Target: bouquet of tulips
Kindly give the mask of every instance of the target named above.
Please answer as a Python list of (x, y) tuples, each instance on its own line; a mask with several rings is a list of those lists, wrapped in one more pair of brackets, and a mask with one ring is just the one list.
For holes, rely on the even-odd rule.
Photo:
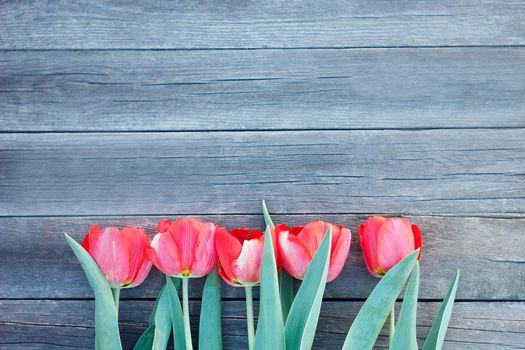
[[(82, 266), (95, 295), (95, 349), (122, 349), (118, 323), (120, 289), (136, 287), (145, 280), (153, 265), (166, 275), (166, 283), (158, 297), (147, 328), (137, 342), (134, 349), (165, 349), (172, 333), (175, 350), (190, 350), (193, 346), (190, 324), (188, 287), (190, 279), (207, 276), (202, 296), (198, 343), (200, 349), (222, 349), (220, 278), (231, 286), (245, 289), (249, 349), (295, 350), (312, 348), (326, 283), (336, 279), (343, 268), (350, 249), (351, 233), (348, 228), (321, 221), (313, 221), (304, 226), (290, 228), (284, 224), (274, 225), (263, 201), (263, 214), (267, 226), (265, 232), (241, 228), (229, 231), (215, 224), (187, 218), (159, 221), (156, 236), (151, 240), (144, 230), (134, 227), (126, 227), (121, 230), (113, 227), (103, 228), (93, 224), (81, 245), (66, 234), (66, 239)], [(381, 278), (350, 327), (342, 349), (372, 349), (385, 322), (389, 322), (390, 349), (418, 349), (416, 334), (416, 314), (419, 280), (419, 265), (422, 243), (420, 229), (406, 219), (370, 217), (359, 228), (359, 239), (368, 271), (374, 276)], [(423, 345), (424, 350), (441, 349), (451, 313), (460, 272), (455, 277)], [(252, 290), (256, 285), (260, 287), (260, 303), (257, 328), (254, 321)], [(399, 315), (395, 322), (394, 304), (405, 284), (407, 285)], [(295, 295), (293, 278), (303, 281)], [(182, 284), (182, 305), (179, 295)]]

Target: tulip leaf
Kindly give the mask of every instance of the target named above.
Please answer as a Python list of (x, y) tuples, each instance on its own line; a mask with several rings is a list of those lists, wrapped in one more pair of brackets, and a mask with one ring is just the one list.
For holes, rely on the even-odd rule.
[(156, 299), (153, 310), (150, 316), (148, 321), (148, 325), (153, 326), (155, 326), (155, 319), (157, 310), (159, 306), (160, 300), (161, 302), (161, 297), (163, 293), (166, 293), (166, 285), (164, 285)]
[(171, 331), (172, 320), (171, 319), (170, 298), (170, 294), (166, 285), (162, 290), (158, 300), (158, 302), (154, 317), (154, 337), (151, 349), (154, 350), (165, 350), (167, 346), (169, 339)]
[(151, 350), (153, 346), (154, 339), (155, 333), (155, 326), (153, 325), (149, 325), (137, 341), (133, 349), (134, 350)]
[[(162, 295), (166, 293), (165, 287), (163, 287), (156, 300), (153, 310), (151, 314), (148, 322), (148, 326), (141, 336), (137, 341), (133, 349), (136, 350), (150, 350), (152, 349), (155, 333), (155, 319), (160, 300)], [(171, 313), (170, 318), (168, 324), (168, 331), (172, 332), (171, 331)], [(169, 304), (168, 307), (163, 307), (169, 311)]]
[[(294, 300), (294, 284), (293, 277), (288, 274), (285, 270), (281, 268), (279, 272), (279, 279), (280, 297), (283, 316), (283, 320), (286, 321), (292, 304)], [(266, 225), (272, 228), (276, 228), (267, 209), (265, 201), (263, 199), (262, 204), (263, 215)], [(278, 239), (278, 237), (275, 238)]]
[(263, 200), (262, 203), (262, 207), (263, 215), (265, 222), (266, 226), (270, 226), (271, 229), (275, 228), (273, 221), (270, 216), (266, 205), (265, 200)]
[(283, 316), (280, 301), (276, 263), (270, 227), (268, 226), (265, 233), (263, 255), (261, 269), (260, 306), (258, 324), (255, 337), (254, 349), (259, 350), (269, 349), (276, 350), (283, 350), (285, 349)]
[(206, 350), (211, 350), (222, 349), (221, 307), (221, 290), (220, 279), (216, 272), (215, 268), (207, 277), (203, 291), (201, 309), (199, 331), (199, 349)]
[(122, 348), (119, 332), (117, 312), (115, 306), (111, 288), (106, 278), (96, 263), (87, 251), (71, 237), (65, 233), (65, 238), (81, 265), (95, 296), (95, 348), (98, 350), (107, 349), (114, 350)]
[(279, 277), (280, 297), (283, 316), (283, 320), (286, 321), (292, 304), (294, 300), (294, 284), (293, 277), (288, 274), (282, 267), (279, 273)]
[(331, 241), (331, 227), (329, 227), (315, 255), (310, 263), (300, 288), (291, 307), (290, 312), (285, 327), (285, 340), (287, 349), (294, 349), (309, 350), (312, 346), (318, 321), (329, 268)]
[(419, 250), (416, 250), (402, 260), (386, 273), (369, 296), (356, 317), (348, 333), (343, 346), (343, 350), (361, 350), (372, 349), (376, 341), (378, 335), (385, 321), (401, 290), (405, 284), (411, 272), (419, 254)]
[(184, 331), (184, 325), (182, 309), (176, 286), (171, 277), (166, 276), (166, 288), (168, 292), (169, 300), (169, 305), (171, 316), (174, 346), (174, 350), (186, 350), (185, 338)]
[(419, 264), (416, 262), (411, 275), (405, 294), (403, 303), (400, 312), (393, 339), (389, 350), (418, 350), (416, 327), (417, 304), (418, 300), (419, 276)]
[(439, 350), (442, 348), (451, 315), (458, 284), (460, 273), (458, 270), (450, 286), (446, 296), (437, 314), (430, 331), (425, 341), (422, 350)]

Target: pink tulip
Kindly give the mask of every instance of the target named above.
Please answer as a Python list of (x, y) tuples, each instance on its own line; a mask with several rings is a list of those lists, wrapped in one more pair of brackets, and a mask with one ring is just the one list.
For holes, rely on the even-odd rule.
[[(215, 243), (220, 264), (218, 270), (219, 275), (229, 284), (233, 286), (252, 286), (260, 284), (260, 268), (262, 259), (264, 244), (264, 234), (259, 231), (246, 228), (238, 228), (234, 229), (229, 232), (223, 228), (219, 228), (216, 236)], [(272, 234), (276, 246), (274, 230)], [(277, 262), (277, 249), (275, 249), (276, 259)]]
[[(364, 224), (360, 225), (359, 230), (359, 238), (367, 268), (371, 275), (377, 277), (381, 277), (391, 268), (409, 254), (415, 250), (422, 247), (421, 233), (418, 226), (409, 222), (409, 220), (399, 218), (387, 219), (383, 217), (374, 216), (368, 218)], [(421, 251), (418, 257), (420, 259)]]
[(305, 227), (296, 227), (287, 230), (283, 225), (278, 233), (279, 251), (279, 256), (283, 267), (289, 274), (298, 279), (303, 279), (310, 262), (315, 254), (321, 242), (327, 231), (330, 225), (332, 229), (332, 238), (329, 268), (327, 282), (333, 281), (341, 272), (349, 253), (351, 238), (351, 233), (349, 229), (329, 223), (321, 221), (309, 222)]
[(107, 279), (112, 288), (128, 288), (138, 286), (144, 281), (152, 267), (151, 261), (148, 258), (146, 252), (149, 246), (151, 240), (147, 235), (144, 230), (136, 227), (126, 227), (121, 230), (115, 227), (109, 227), (101, 229), (98, 225), (92, 225), (82, 244), (84, 248), (94, 259)]
[(185, 218), (171, 222), (168, 220), (163, 220), (159, 222), (157, 232), (151, 243), (151, 248), (147, 251), (154, 265), (165, 274), (174, 277), (201, 277), (210, 273), (216, 264), (217, 260), (217, 254), (215, 248), (215, 235), (218, 227), (212, 223), (202, 222), (196, 219), (189, 218)]

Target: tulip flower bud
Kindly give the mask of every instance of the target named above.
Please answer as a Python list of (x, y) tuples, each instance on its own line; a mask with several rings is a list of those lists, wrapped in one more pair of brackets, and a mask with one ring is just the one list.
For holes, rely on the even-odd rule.
[(201, 222), (200, 220), (189, 218), (185, 218), (171, 222), (168, 220), (161, 220), (158, 225), (157, 233), (153, 239), (148, 254), (154, 265), (165, 274), (174, 277), (201, 277), (210, 273), (216, 264), (217, 260), (217, 254), (215, 248), (215, 235), (218, 227), (213, 223)]
[[(374, 216), (367, 219), (365, 223), (360, 225), (359, 230), (359, 238), (367, 268), (370, 274), (376, 277), (381, 277), (391, 268), (409, 254), (415, 250), (422, 247), (422, 242), (420, 228), (416, 225), (411, 223), (406, 219), (397, 218), (389, 219), (382, 217)], [(417, 258), (420, 258), (421, 252)]]
[(349, 229), (329, 223), (321, 221), (309, 222), (305, 227), (297, 227), (287, 230), (284, 226), (278, 227), (279, 256), (283, 267), (289, 274), (298, 279), (303, 279), (310, 262), (315, 254), (330, 225), (332, 228), (332, 241), (327, 282), (333, 281), (341, 272), (349, 253), (351, 241), (351, 233)]
[[(215, 243), (219, 260), (219, 267), (218, 272), (225, 282), (233, 286), (252, 286), (260, 284), (260, 268), (262, 260), (264, 241), (264, 234), (259, 231), (246, 228), (238, 228), (234, 229), (229, 232), (225, 229), (221, 227), (217, 232)], [(273, 240), (275, 243), (275, 231), (272, 229)], [(275, 248), (276, 260), (278, 262), (277, 251)]]
[(136, 227), (126, 227), (121, 230), (115, 227), (109, 227), (101, 229), (98, 225), (92, 225), (82, 244), (83, 248), (91, 255), (107, 279), (112, 288), (128, 288), (140, 285), (145, 279), (151, 269), (152, 265), (146, 253), (151, 240), (147, 235), (144, 230)]

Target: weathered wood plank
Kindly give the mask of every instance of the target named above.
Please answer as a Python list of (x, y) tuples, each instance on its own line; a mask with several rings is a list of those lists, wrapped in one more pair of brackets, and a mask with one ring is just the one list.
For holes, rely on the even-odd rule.
[(271, 129), (328, 129), (496, 127), (525, 127), (525, 121), (525, 48), (442, 48), (438, 49), (309, 50), (217, 51), (146, 51), (0, 52), (0, 131), (208, 130)]
[(158, 0), (141, 3), (96, 1), (67, 2), (43, 1), (36, 3), (5, 1), (0, 3), (2, 18), (0, 22), (0, 49), (40, 49), (73, 48), (78, 49), (127, 48), (267, 48), (385, 46), (525, 45), (525, 29), (522, 16), (525, 10), (525, 4), (521, 1), (470, 0), (456, 1), (452, 7), (449, 1), (421, 1), (371, 2), (362, 0), (349, 2), (341, 0), (324, 3), (315, 1), (291, 2), (272, 1), (258, 2), (203, 2)]
[[(454, 218), (450, 217), (412, 217), (413, 221), (421, 226), (424, 236), (420, 299), (441, 299), (445, 294), (455, 270), (461, 268), (462, 276), (457, 298), (472, 300), (525, 300), (525, 268), (522, 245), (525, 228), (525, 219)], [(129, 217), (125, 218), (107, 217), (72, 217), (68, 218), (1, 218), (0, 245), (0, 298), (90, 298), (92, 294), (80, 267), (64, 241), (63, 232), (68, 232), (80, 242), (92, 223), (98, 223), (103, 226), (115, 226), (136, 225), (145, 228), (149, 234), (154, 234), (159, 217)], [(367, 274), (357, 238), (357, 226), (366, 217), (351, 215), (274, 215), (275, 222), (284, 222), (290, 225), (299, 225), (315, 219), (322, 219), (350, 227), (354, 235), (350, 256), (340, 277), (328, 285), (325, 295), (327, 299), (361, 299), (367, 297), (378, 280)], [(264, 224), (261, 215), (241, 215), (225, 216), (220, 215), (203, 217), (226, 227), (249, 227), (262, 228)], [(156, 270), (141, 287), (122, 291), (122, 298), (154, 298), (165, 281)], [(224, 298), (244, 298), (243, 290), (224, 285), (223, 292)], [(190, 282), (193, 297), (200, 297), (203, 282), (200, 278)]]
[[(94, 331), (93, 326), (93, 301), (52, 301), (44, 300), (36, 301), (18, 300), (16, 301), (0, 301), (0, 349), (64, 349), (93, 348)], [(523, 317), (525, 310), (525, 303), (521, 302), (460, 302), (455, 305), (446, 338), (445, 349), (469, 349), (484, 350), (522, 349), (525, 342), (525, 321)], [(313, 348), (340, 349), (350, 325), (362, 303), (358, 302), (324, 302)], [(120, 317), (124, 349), (130, 349), (146, 326), (146, 322), (153, 305), (153, 301), (122, 301), (120, 309)], [(223, 333), (224, 349), (247, 349), (244, 303), (240, 301), (224, 301), (223, 306)], [(421, 345), (430, 327), (440, 303), (434, 302), (420, 302), (418, 310), (418, 340)], [(192, 316), (193, 334), (197, 334), (197, 324), (200, 305), (197, 301), (189, 305)], [(384, 329), (379, 338), (376, 349), (388, 348), (388, 336)]]
[(0, 134), (0, 216), (62, 215), (124, 215), (176, 213), (215, 214), (260, 213), (260, 199), (268, 199), (277, 213), (365, 213), (475, 215), (523, 215), (525, 206), (525, 151), (525, 133), (523, 129), (477, 130), (381, 130), (296, 132), (137, 133), (71, 134)]

